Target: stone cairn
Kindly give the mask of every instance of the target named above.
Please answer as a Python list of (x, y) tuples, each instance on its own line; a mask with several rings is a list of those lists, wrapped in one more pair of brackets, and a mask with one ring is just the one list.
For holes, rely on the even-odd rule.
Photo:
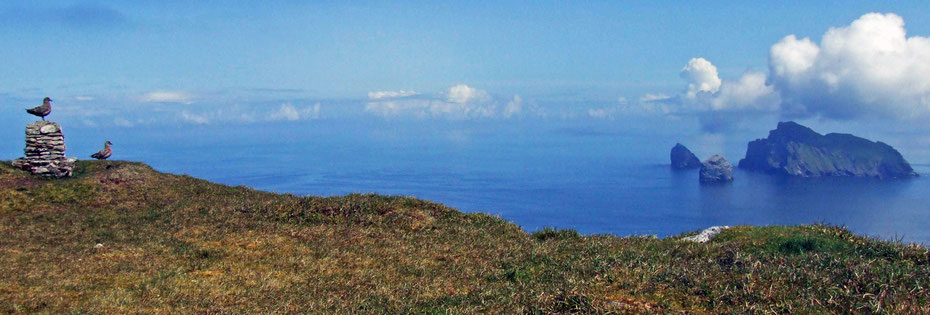
[(54, 122), (46, 121), (39, 121), (26, 127), (26, 137), (25, 158), (20, 158), (13, 161), (12, 166), (31, 172), (32, 174), (55, 178), (71, 177), (76, 159), (69, 158), (65, 157), (65, 145), (64, 138), (61, 126)]

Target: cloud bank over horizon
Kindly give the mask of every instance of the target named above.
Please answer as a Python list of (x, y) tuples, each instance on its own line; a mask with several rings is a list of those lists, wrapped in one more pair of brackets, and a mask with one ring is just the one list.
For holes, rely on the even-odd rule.
[(519, 116), (524, 114), (523, 101), (519, 95), (515, 95), (509, 100), (497, 98), (486, 91), (463, 84), (459, 84), (449, 88), (444, 92), (434, 95), (423, 95), (410, 91), (381, 91), (368, 93), (369, 101), (365, 104), (364, 112), (385, 118), (414, 118), (418, 119), (435, 118), (456, 120), (477, 119), (506, 119)]
[(879, 118), (911, 121), (930, 116), (930, 48), (930, 37), (907, 36), (904, 19), (895, 14), (868, 13), (846, 26), (830, 28), (823, 36), (819, 45), (810, 39), (789, 35), (771, 46), (769, 53), (769, 74), (748, 71), (735, 81), (720, 79), (715, 65), (703, 58), (692, 58), (679, 74), (688, 84), (685, 91), (676, 96), (643, 100), (640, 105), (647, 109), (659, 108), (662, 114), (681, 116), (692, 115), (697, 117), (705, 131), (721, 132), (742, 121), (756, 117), (776, 115), (782, 119), (817, 118), (835, 120), (849, 120)]

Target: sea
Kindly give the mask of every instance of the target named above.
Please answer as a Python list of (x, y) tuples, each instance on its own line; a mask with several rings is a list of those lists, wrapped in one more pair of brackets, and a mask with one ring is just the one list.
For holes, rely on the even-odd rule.
[[(103, 140), (113, 141), (114, 159), (145, 162), (160, 171), (188, 175), (228, 185), (242, 185), (261, 190), (300, 195), (331, 196), (358, 193), (410, 196), (441, 203), (465, 212), (484, 212), (510, 221), (531, 232), (545, 227), (574, 229), (584, 234), (651, 235), (666, 237), (718, 225), (792, 225), (821, 223), (844, 226), (855, 232), (881, 239), (930, 244), (930, 165), (908, 158), (920, 176), (912, 179), (882, 180), (866, 178), (788, 178), (737, 170), (730, 185), (699, 185), (697, 170), (671, 170), (668, 151), (679, 141), (688, 146), (703, 159), (720, 152), (734, 165), (744, 156), (747, 141), (767, 136), (765, 132), (736, 133), (725, 137), (700, 135), (646, 123), (626, 126), (620, 124), (586, 125), (551, 122), (502, 122), (332, 121), (324, 121), (226, 125), (222, 124), (119, 128), (65, 127), (68, 155), (84, 158), (102, 147)], [(13, 135), (3, 134), (2, 159), (12, 159), (21, 154), (22, 131)]]

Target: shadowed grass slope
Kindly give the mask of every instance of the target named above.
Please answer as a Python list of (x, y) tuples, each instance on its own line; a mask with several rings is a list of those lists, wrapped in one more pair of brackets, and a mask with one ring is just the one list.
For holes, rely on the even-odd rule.
[(841, 228), (820, 225), (791, 227), (737, 227), (725, 231), (709, 244), (696, 244), (672, 238), (582, 236), (571, 230), (545, 229), (529, 235), (513, 224), (485, 214), (465, 214), (442, 205), (411, 198), (359, 194), (325, 198), (275, 194), (242, 187), (228, 187), (189, 177), (160, 173), (143, 164), (113, 161), (80, 161), (72, 179), (42, 180), (0, 162), (0, 307), (0, 312), (206, 312), (519, 313), (618, 312), (622, 313), (809, 312), (930, 313), (930, 257), (923, 247), (874, 240), (854, 235)]

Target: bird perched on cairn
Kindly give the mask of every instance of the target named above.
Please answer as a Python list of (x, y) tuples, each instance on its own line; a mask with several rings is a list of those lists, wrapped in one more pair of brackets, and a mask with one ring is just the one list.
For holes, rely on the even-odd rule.
[(52, 101), (49, 97), (45, 97), (42, 105), (35, 107), (31, 109), (25, 109), (29, 113), (41, 117), (43, 121), (45, 121), (44, 117), (50, 114), (51, 110), (51, 101)]
[(106, 141), (105, 144), (105, 148), (96, 153), (92, 154), (91, 157), (100, 160), (104, 160), (110, 157), (112, 153), (112, 151), (111, 147), (112, 143), (110, 141)]

